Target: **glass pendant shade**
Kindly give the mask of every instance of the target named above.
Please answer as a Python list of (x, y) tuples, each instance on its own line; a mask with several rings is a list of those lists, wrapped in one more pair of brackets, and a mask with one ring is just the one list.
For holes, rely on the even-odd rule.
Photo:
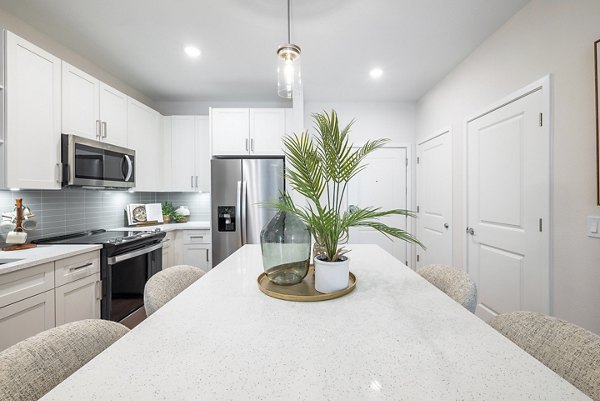
[(294, 86), (299, 86), (301, 82), (300, 51), (300, 47), (293, 44), (286, 44), (279, 47), (277, 53), (279, 61), (278, 62), (278, 95), (283, 98), (292, 98)]

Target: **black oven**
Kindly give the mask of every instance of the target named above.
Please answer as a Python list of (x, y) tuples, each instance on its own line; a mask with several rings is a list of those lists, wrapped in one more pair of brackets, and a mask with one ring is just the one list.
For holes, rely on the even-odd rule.
[(101, 244), (101, 275), (102, 285), (101, 318), (120, 322), (130, 327), (145, 318), (143, 295), (146, 282), (151, 277), (162, 269), (162, 242), (166, 233), (158, 230), (138, 232), (124, 231), (108, 231), (100, 229), (41, 239), (32, 242), (42, 244)]
[(143, 307), (144, 303), (143, 297), (144, 287), (149, 278), (162, 269), (162, 243), (146, 245), (139, 248), (102, 258), (103, 280), (102, 318), (119, 322)]
[(61, 139), (62, 181), (63, 186), (75, 186), (117, 188), (129, 188), (135, 186), (135, 151), (133, 150), (94, 140), (73, 135), (62, 134)]

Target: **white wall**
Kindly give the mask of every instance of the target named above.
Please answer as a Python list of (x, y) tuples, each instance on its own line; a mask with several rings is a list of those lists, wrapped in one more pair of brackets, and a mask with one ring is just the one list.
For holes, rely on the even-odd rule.
[[(532, 0), (417, 103), (417, 136), (423, 138), (436, 132), (443, 127), (452, 126), (454, 137), (454, 203), (453, 217), (455, 222), (462, 224), (464, 207), (462, 168), (465, 117), (481, 110), (490, 104), (548, 74), (552, 74), (553, 173), (552, 178), (553, 232), (551, 245), (553, 261), (552, 304), (553, 314), (600, 333), (600, 240), (586, 237), (586, 215), (600, 215), (600, 209), (596, 204), (596, 173), (593, 42), (600, 39), (600, 0)], [(454, 264), (463, 266), (464, 226), (454, 231)]]
[(55, 56), (68, 62), (118, 90), (143, 103), (150, 107), (154, 107), (153, 101), (148, 97), (130, 86), (115, 76), (100, 68), (97, 65), (36, 29), (15, 16), (0, 8), (0, 26), (12, 32), (51, 53)]
[(304, 107), (305, 115), (304, 128), (312, 130), (314, 123), (311, 115), (315, 113), (330, 112), (333, 108), (337, 112), (340, 124), (344, 126), (352, 120), (356, 120), (351, 131), (350, 137), (352, 141), (358, 144), (370, 139), (388, 138), (397, 143), (408, 143), (414, 145), (416, 128), (415, 123), (415, 104), (406, 102), (379, 102), (305, 101)]

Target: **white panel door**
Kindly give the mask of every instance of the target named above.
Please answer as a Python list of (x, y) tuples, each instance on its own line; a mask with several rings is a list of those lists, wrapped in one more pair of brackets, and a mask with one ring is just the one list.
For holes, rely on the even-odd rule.
[(425, 245), (426, 251), (417, 246), (417, 267), (433, 264), (441, 264), (452, 265), (452, 223), (451, 219), (452, 207), (452, 148), (450, 131), (446, 131), (440, 135), (419, 144), (417, 148), (417, 238)]
[(101, 302), (100, 273), (95, 274), (55, 288), (56, 326), (66, 323), (86, 319), (96, 319), (100, 318), (100, 300)]
[(195, 191), (195, 134), (196, 125), (194, 116), (171, 116), (171, 140), (172, 154), (171, 191)]
[(260, 109), (250, 109), (250, 153), (254, 155), (283, 155), (282, 144), (282, 137), (285, 133), (286, 127), (286, 122), (285, 109), (281, 108), (264, 108)]
[(212, 146), (212, 155), (245, 155), (249, 154), (250, 145), (249, 130), (249, 109), (245, 108), (216, 108), (210, 110), (210, 123)]
[(467, 191), (468, 271), (478, 286), (478, 303), (477, 314), (486, 320), (500, 313), (518, 310), (526, 310), (549, 313), (549, 242), (548, 227), (549, 205), (549, 139), (547, 131), (541, 127), (540, 116), (543, 109), (541, 89), (467, 123)]
[(101, 82), (99, 88), (99, 100), (100, 117), (102, 124), (102, 140), (112, 144), (125, 147), (128, 146), (127, 133), (127, 105), (128, 97), (121, 92)]
[(99, 124), (99, 80), (63, 61), (62, 62), (62, 133), (73, 134), (93, 139), (99, 140), (100, 129)]
[(160, 117), (159, 113), (142, 104), (130, 98), (128, 100), (128, 136), (129, 147), (135, 149), (135, 167), (136, 191), (158, 191), (162, 190), (162, 142)]
[(50, 290), (4, 307), (0, 308), (0, 351), (1, 351), (23, 340), (48, 329), (55, 327), (55, 316), (54, 291)]
[[(398, 209), (407, 209), (407, 153), (406, 148), (380, 148), (367, 157), (364, 162), (369, 166), (351, 180), (348, 186), (348, 207), (379, 207), (383, 210)], [(391, 239), (373, 229), (366, 227), (355, 227), (350, 230), (349, 244), (377, 244), (403, 262), (408, 264), (407, 251), (407, 243), (396, 238)], [(389, 216), (379, 220), (387, 225), (406, 230), (407, 226), (407, 218), (403, 216)]]
[(193, 266), (199, 268), (207, 273), (211, 268), (211, 264), (210, 260), (211, 256), (211, 244), (206, 244), (204, 245), (184, 245), (183, 250), (183, 264)]
[(6, 187), (29, 189), (60, 189), (61, 185), (59, 168), (60, 158), (61, 112), (61, 60), (40, 48), (7, 31), (6, 38), (6, 166)]

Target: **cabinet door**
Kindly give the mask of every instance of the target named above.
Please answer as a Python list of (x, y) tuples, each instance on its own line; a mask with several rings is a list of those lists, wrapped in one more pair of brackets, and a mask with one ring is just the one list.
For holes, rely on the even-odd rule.
[(102, 140), (112, 144), (125, 147), (128, 145), (127, 136), (127, 96), (119, 91), (101, 82), (99, 88), (99, 101), (100, 119), (102, 122)]
[(285, 113), (285, 109), (279, 108), (267, 108), (263, 109), (250, 109), (250, 153), (254, 155), (283, 155), (282, 144), (282, 137), (285, 133), (286, 126), (285, 125), (286, 118)]
[(209, 120), (208, 116), (195, 116), (195, 123), (196, 127), (195, 144), (196, 149), (195, 153), (196, 157), (195, 164), (196, 186), (196, 190), (202, 192), (210, 192), (210, 143)]
[(100, 318), (101, 284), (99, 273), (92, 275), (55, 288), (56, 326), (66, 323), (86, 319), (95, 319)]
[(162, 266), (163, 270), (173, 266), (173, 238), (174, 236), (172, 232), (168, 232), (163, 240), (162, 255)]
[(160, 122), (160, 117), (159, 113), (142, 104), (129, 97), (128, 104), (128, 146), (136, 151), (135, 159), (136, 167), (135, 177), (136, 181), (136, 191), (158, 191), (162, 190), (162, 142)]
[(183, 245), (183, 264), (192, 266), (197, 267), (207, 272), (211, 269), (211, 245)]
[(55, 327), (55, 316), (54, 291), (51, 290), (25, 299), (7, 306), (0, 308), (0, 341), (0, 351), (1, 351), (25, 339), (48, 329)]
[(243, 108), (216, 108), (210, 110), (210, 125), (212, 145), (212, 155), (245, 155), (249, 154), (250, 145), (249, 130), (249, 109)]
[(61, 60), (51, 54), (7, 31), (6, 38), (6, 158), (6, 183), (8, 187), (35, 189), (57, 189), (61, 187), (59, 166), (60, 160), (61, 110)]
[(63, 61), (62, 62), (62, 133), (73, 134), (93, 139), (99, 139), (99, 81), (95, 78)]
[(172, 159), (171, 163), (172, 167), (171, 172), (171, 191), (195, 191), (195, 161), (196, 157), (195, 152), (195, 143), (196, 129), (194, 116), (171, 116), (171, 132), (172, 146), (171, 153)]

